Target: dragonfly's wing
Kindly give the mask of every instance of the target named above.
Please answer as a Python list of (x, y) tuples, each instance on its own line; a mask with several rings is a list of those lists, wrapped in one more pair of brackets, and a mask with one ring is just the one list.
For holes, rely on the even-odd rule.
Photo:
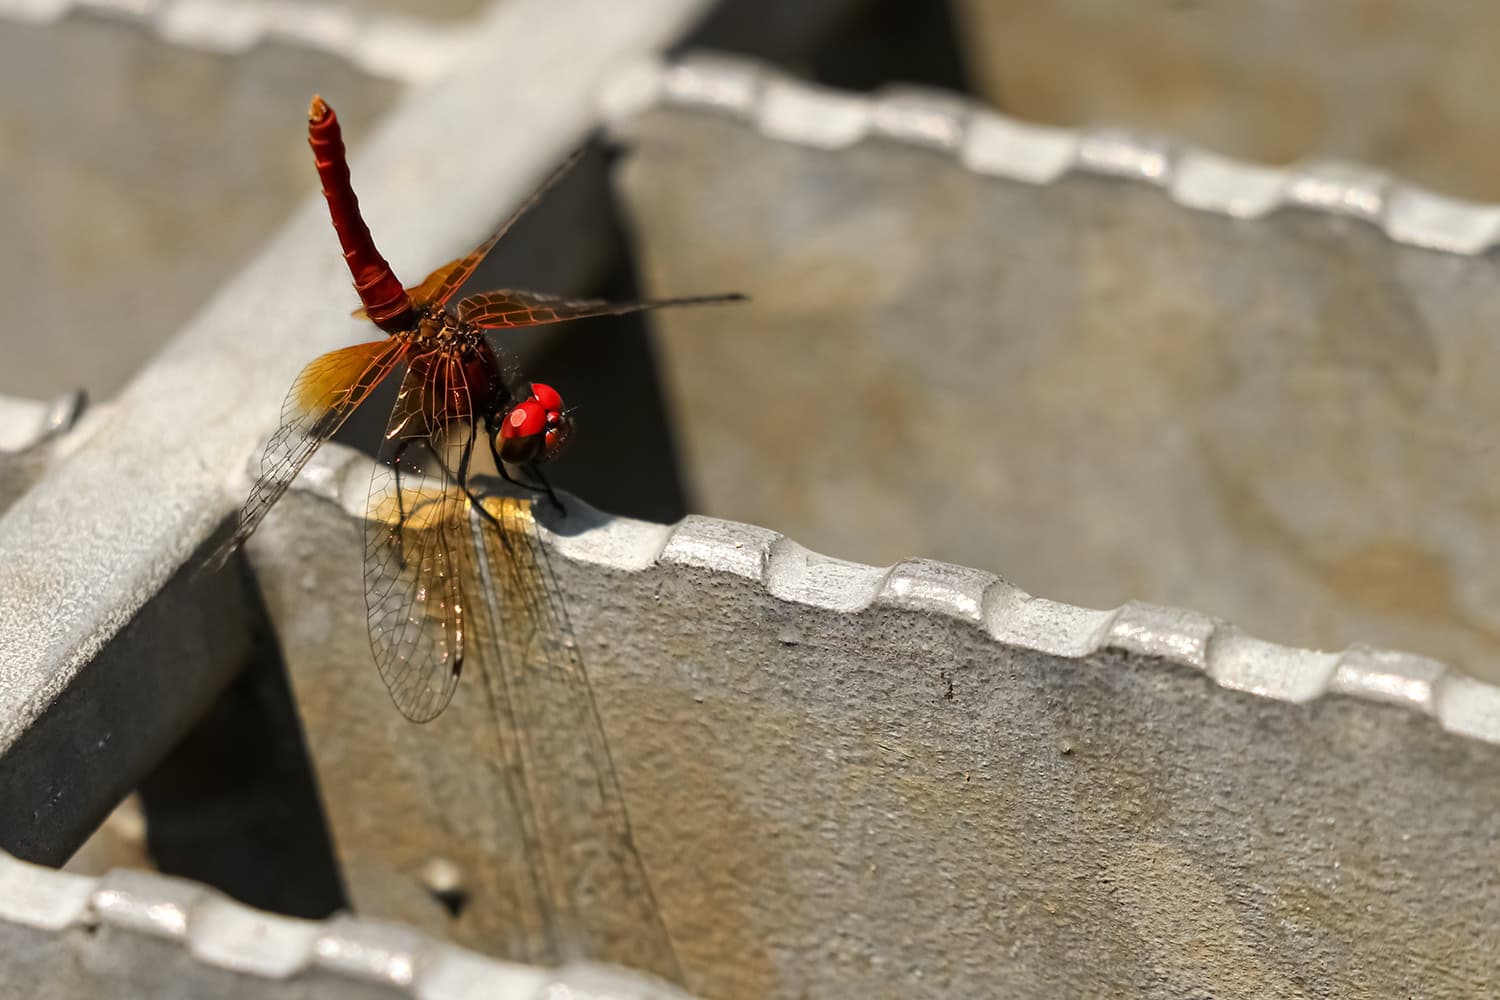
[(468, 279), (494, 247), (524, 215), (528, 213), (559, 180), (571, 171), (581, 157), (583, 149), (575, 151), (540, 184), (532, 193), (501, 225), (492, 235), (468, 254), (437, 268), (419, 284), (407, 290), (412, 300), (420, 304), (445, 304)]
[(398, 709), (412, 721), (425, 722), (441, 713), (453, 696), (468, 648), (469, 609), (465, 580), (473, 571), (473, 543), (467, 522), (468, 500), (457, 479), (474, 435), (472, 421), (451, 419), (470, 412), (467, 385), (459, 359), (450, 353), (437, 351), (414, 356), (397, 397), (372, 479), (366, 525), (365, 578), (369, 634), (377, 667)]
[(615, 302), (597, 299), (569, 300), (554, 295), (520, 290), (505, 289), (467, 296), (457, 304), (457, 313), (460, 319), (483, 329), (526, 327), (600, 316), (629, 314), (658, 308), (743, 301), (745, 297), (737, 293), (707, 296), (698, 296), (627, 302)]
[(592, 690), (557, 580), (533, 517), (531, 501), (491, 496), (483, 499), (489, 518), (472, 517), (471, 526), (481, 540), (478, 562), (485, 616), (477, 622), (476, 655), (482, 657), (508, 771), (520, 779), (512, 798), (518, 804), (530, 869), (540, 873), (538, 909), (558, 956), (594, 955), (681, 981), (679, 967), (639, 854)]
[(268, 441), (261, 459), (261, 474), (241, 509), (237, 530), (216, 555), (213, 564), (220, 564), (247, 539), (286, 490), (316, 449), (334, 433), (377, 385), (392, 373), (405, 356), (409, 346), (405, 340), (392, 338), (343, 348), (321, 355), (308, 364), (295, 380), (283, 404), (281, 424)]

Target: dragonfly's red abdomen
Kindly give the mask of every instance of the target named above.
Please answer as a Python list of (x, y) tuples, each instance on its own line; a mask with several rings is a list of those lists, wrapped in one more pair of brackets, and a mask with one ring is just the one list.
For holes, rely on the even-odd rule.
[(410, 298), (377, 248), (363, 219), (353, 190), (339, 123), (333, 111), (321, 98), (314, 96), (309, 109), (309, 140), (332, 220), (357, 291), (369, 317), (380, 328), (390, 333), (409, 329), (415, 318)]

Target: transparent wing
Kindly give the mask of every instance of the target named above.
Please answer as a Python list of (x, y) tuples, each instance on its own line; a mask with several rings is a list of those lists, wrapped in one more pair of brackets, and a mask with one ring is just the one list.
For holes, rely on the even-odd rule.
[(575, 151), (540, 184), (491, 236), (469, 253), (436, 269), (419, 284), (407, 290), (412, 300), (419, 304), (445, 304), (468, 279), (494, 247), (522, 217), (535, 207), (552, 187), (574, 168), (584, 151), (580, 149)]
[(558, 296), (521, 290), (504, 289), (467, 296), (457, 304), (457, 313), (460, 319), (483, 329), (526, 327), (600, 316), (629, 314), (658, 308), (743, 301), (745, 297), (737, 293), (628, 302), (613, 302), (599, 299), (567, 300)]
[(530, 869), (540, 874), (538, 913), (558, 954), (608, 955), (610, 960), (680, 981), (680, 971), (638, 850), (591, 687), (559, 585), (532, 513), (532, 501), (492, 496), (482, 499), (489, 518), (473, 517), (470, 524), (482, 541), (478, 549), (483, 616), (475, 636), (509, 773), (519, 778), (516, 800)]
[(283, 404), (281, 424), (266, 444), (261, 460), (261, 473), (241, 509), (237, 530), (212, 559), (211, 565), (219, 565), (248, 538), (287, 489), (319, 445), (331, 437), (375, 387), (385, 380), (405, 357), (409, 347), (405, 340), (390, 338), (339, 349), (317, 357), (305, 367), (294, 382)]
[(411, 721), (426, 722), (441, 713), (453, 697), (469, 646), (470, 611), (466, 580), (473, 577), (473, 541), (467, 521), (468, 499), (459, 483), (475, 434), (462, 364), (453, 353), (441, 351), (414, 356), (396, 399), (372, 479), (366, 525), (365, 578), (369, 634), (376, 665), (398, 709)]

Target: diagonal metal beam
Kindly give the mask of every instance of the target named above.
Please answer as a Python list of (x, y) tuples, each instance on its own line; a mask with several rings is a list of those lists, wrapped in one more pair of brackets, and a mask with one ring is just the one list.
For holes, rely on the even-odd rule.
[[(316, 354), (370, 333), (335, 319), (352, 299), (322, 204), (311, 198), (277, 238), (206, 307), (126, 389), (71, 458), (51, 472), (0, 519), (0, 594), (0, 843), (26, 857), (59, 860), (78, 842), (223, 683), (245, 649), (245, 630), (233, 582), (190, 583), (178, 574), (243, 495), (245, 462), (273, 428), (286, 387), (299, 367)], [(652, 0), (608, 6), (584, 0), (507, 0), (476, 23), (473, 56), (446, 79), (412, 93), (390, 116), (353, 166), (368, 218), (399, 274), (415, 277), (468, 244), (509, 208), (594, 125), (596, 91), (608, 72), (670, 44), (707, 8), (705, 0)], [(300, 141), (300, 124), (288, 129), (289, 141)], [(289, 121), (300, 122), (301, 108), (288, 109)]]

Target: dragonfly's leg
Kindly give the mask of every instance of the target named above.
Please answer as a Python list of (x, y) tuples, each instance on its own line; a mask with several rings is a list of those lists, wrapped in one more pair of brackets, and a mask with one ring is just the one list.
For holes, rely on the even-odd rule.
[(508, 471), (507, 464), (502, 458), (491, 437), (489, 443), (495, 465), (501, 477), (506, 481), (523, 489), (534, 492), (541, 491), (546, 493), (550, 500), (560, 513), (566, 514), (566, 510), (563, 506), (550, 485), (540, 474), (534, 463), (525, 467), (528, 473), (536, 478), (541, 485), (517, 478)]
[(503, 526), (484, 506), (480, 498), (470, 489), (468, 474), (470, 461), (472, 457), (473, 447), (478, 427), (476, 420), (471, 423), (470, 432), (462, 451), (456, 479), (473, 506), (497, 531), (504, 531)]
[(468, 467), (472, 456), (473, 436), (472, 432), (462, 451), (458, 470), (448, 470), (443, 460), (429, 439), (423, 437), (421, 440), (440, 467), (453, 477), (470, 501), (475, 510), (498, 530), (503, 530), (503, 526), (483, 505), (480, 498), (470, 488), (468, 480)]
[(565, 516), (567, 512), (560, 500), (547, 480), (542, 474), (540, 469), (534, 462), (526, 466), (527, 473), (539, 483), (541, 489), (545, 491), (550, 501), (560, 514)]

